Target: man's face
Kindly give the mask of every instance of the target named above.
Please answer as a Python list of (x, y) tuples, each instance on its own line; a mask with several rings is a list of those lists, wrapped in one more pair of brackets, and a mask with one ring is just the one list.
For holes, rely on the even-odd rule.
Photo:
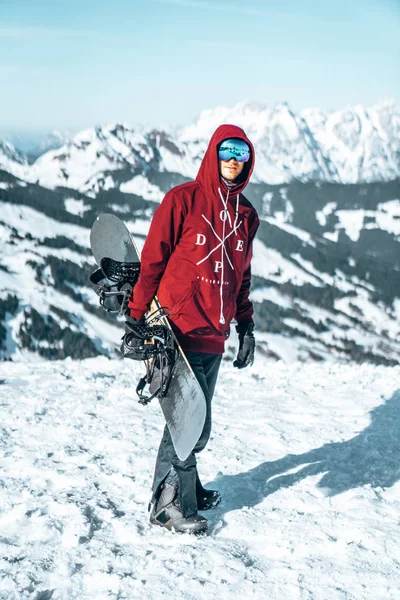
[(231, 158), (229, 161), (219, 160), (219, 169), (221, 176), (227, 180), (232, 182), (242, 173), (245, 163), (237, 161), (235, 158)]

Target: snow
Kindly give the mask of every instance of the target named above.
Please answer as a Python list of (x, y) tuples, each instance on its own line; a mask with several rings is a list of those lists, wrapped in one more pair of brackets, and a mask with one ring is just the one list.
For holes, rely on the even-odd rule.
[(282, 283), (290, 281), (297, 285), (301, 285), (305, 283), (311, 283), (316, 286), (321, 286), (321, 281), (297, 266), (293, 263), (285, 258), (277, 251), (271, 248), (267, 247), (264, 243), (255, 238), (253, 246), (252, 273), (261, 277), (270, 279)]
[[(181, 154), (175, 154), (163, 147), (158, 148), (162, 162), (161, 163), (161, 170), (173, 173), (179, 173), (190, 179), (194, 179), (197, 173), (208, 144), (204, 142), (202, 146), (202, 152), (196, 156), (192, 156), (192, 152), (180, 144), (178, 139), (178, 146)], [(197, 144), (195, 144), (195, 153), (198, 152)]]
[[(147, 236), (150, 225), (150, 221), (145, 219), (138, 218), (132, 221), (128, 220), (124, 220), (125, 224), (131, 233), (136, 236), (138, 235), (143, 237)], [(135, 240), (136, 242), (136, 237)]]
[[(283, 223), (284, 224), (288, 222), (290, 223), (292, 220), (294, 212), (294, 208), (292, 204), (289, 200), (286, 200), (286, 202), (285, 211), (277, 211), (273, 214), (276, 220), (279, 224)], [(286, 192), (287, 190), (286, 189), (282, 189), (281, 191), (281, 195), (284, 196), (282, 192)]]
[(45, 215), (39, 211), (23, 205), (16, 205), (0, 201), (0, 207), (1, 221), (17, 229), (20, 235), (29, 233), (35, 235), (38, 239), (53, 238), (58, 235), (68, 237), (78, 244), (84, 247), (89, 247), (89, 232), (86, 228), (67, 223), (63, 223)]
[(370, 300), (368, 292), (365, 290), (359, 289), (356, 297), (347, 297), (335, 300), (334, 307), (339, 310), (351, 316), (357, 316), (357, 312), (352, 307), (357, 307), (364, 317), (365, 321), (369, 323), (372, 330), (381, 335), (385, 330), (392, 339), (400, 340), (400, 322), (396, 315), (391, 315), (386, 312), (383, 305), (378, 305)]
[(274, 184), (284, 183), (293, 179), (302, 180), (314, 179), (352, 183), (358, 181), (390, 180), (398, 177), (399, 169), (396, 153), (398, 149), (399, 111), (396, 105), (378, 105), (367, 108), (356, 106), (334, 111), (326, 111), (316, 108), (307, 109), (296, 115), (286, 103), (269, 106), (248, 102), (241, 102), (232, 107), (221, 106), (201, 112), (198, 119), (180, 132), (180, 140), (190, 145), (196, 141), (209, 139), (216, 127), (222, 123), (234, 123), (244, 128), (256, 147), (257, 157), (254, 180)]
[(318, 334), (315, 329), (314, 329), (300, 320), (293, 318), (285, 318), (281, 321), (293, 329), (302, 331), (311, 339), (318, 339)]
[(251, 293), (251, 298), (252, 302), (260, 303), (266, 300), (270, 301), (284, 308), (292, 308), (293, 303), (291, 298), (287, 295), (283, 294), (275, 287), (264, 287), (255, 289)]
[(312, 236), (307, 232), (301, 229), (289, 224), (285, 221), (285, 217), (284, 213), (274, 213), (277, 215), (274, 217), (263, 217), (263, 220), (268, 222), (291, 234), (296, 236), (304, 242), (312, 246), (315, 246), (315, 242), (312, 240)]
[(359, 181), (389, 180), (397, 177), (397, 169), (395, 156), (397, 143), (392, 140), (398, 137), (399, 123), (399, 111), (395, 105), (386, 105), (378, 104), (372, 107), (365, 108), (361, 106), (348, 107), (342, 110), (334, 111), (324, 111), (320, 109), (305, 109), (301, 114), (310, 130), (320, 152), (329, 159), (334, 168), (332, 174), (336, 176), (336, 180), (348, 183)]
[(273, 197), (273, 193), (271, 192), (266, 192), (263, 197), (262, 200), (262, 207), (261, 216), (264, 217), (269, 215), (270, 211), (271, 202)]
[[(79, 226), (56, 221), (29, 207), (0, 202), (1, 219), (5, 225), (0, 224), (0, 250), (2, 254), (2, 263), (10, 272), (1, 271), (1, 295), (6, 297), (9, 292), (19, 297), (20, 306), (15, 317), (6, 319), (6, 350), (13, 353), (13, 359), (20, 360), (28, 356), (29, 360), (34, 360), (34, 356), (27, 351), (20, 348), (19, 337), (20, 328), (24, 320), (24, 309), (30, 306), (42, 314), (48, 314), (50, 305), (56, 306), (70, 314), (76, 324), (67, 327), (85, 334), (99, 347), (114, 354), (118, 344), (119, 324), (113, 325), (86, 311), (83, 305), (67, 295), (58, 291), (51, 285), (42, 284), (36, 281), (36, 273), (27, 262), (32, 261), (42, 263), (47, 256), (54, 254), (54, 249), (38, 245), (27, 239), (20, 240), (17, 246), (9, 244), (10, 228), (15, 227), (21, 236), (30, 233), (34, 239), (53, 238), (58, 235), (64, 235), (84, 247), (89, 246), (89, 230)], [(88, 262), (88, 258), (68, 248), (56, 249), (56, 257), (61, 260), (69, 260), (78, 265)], [(98, 306), (98, 299), (91, 287), (81, 286), (77, 289), (90, 304)], [(50, 272), (45, 269), (42, 275), (51, 284)], [(145, 231), (145, 223), (139, 220), (137, 227), (140, 231)]]
[(400, 200), (396, 199), (396, 200), (389, 201), (378, 205), (378, 210), (375, 214), (376, 221), (376, 225), (369, 223), (366, 225), (366, 229), (377, 228), (384, 230), (397, 236), (400, 236)]
[[(335, 213), (339, 219), (339, 223), (335, 225), (335, 232), (325, 232), (323, 236), (336, 242), (338, 238), (339, 230), (343, 229), (352, 241), (357, 242), (363, 229), (380, 229), (396, 236), (400, 236), (400, 201), (396, 199), (378, 204), (377, 210), (366, 210), (362, 209), (350, 210), (339, 210)], [(326, 226), (327, 218), (336, 208), (336, 203), (328, 203), (323, 210), (316, 213), (316, 217), (321, 226)], [(368, 222), (364, 223), (366, 218), (368, 218)]]
[(325, 227), (327, 222), (327, 217), (336, 209), (337, 205), (338, 204), (334, 202), (330, 202), (325, 205), (325, 207), (320, 211), (316, 211), (316, 216), (317, 220), (322, 227)]
[[(288, 325), (303, 332), (308, 338), (301, 336), (265, 333), (258, 333), (258, 339), (263, 342), (263, 348), (266, 352), (269, 350), (286, 362), (292, 362), (297, 360), (308, 361), (317, 354), (326, 361), (336, 360), (347, 361), (346, 357), (340, 350), (347, 341), (351, 340), (363, 347), (364, 351), (369, 351), (378, 356), (396, 359), (396, 353), (400, 351), (400, 338), (399, 321), (400, 303), (396, 301), (392, 310), (384, 307), (381, 303), (377, 304), (371, 300), (367, 290), (360, 288), (356, 288), (357, 295), (339, 299), (335, 301), (334, 306), (337, 311), (334, 315), (329, 311), (299, 299), (292, 300), (273, 288), (264, 287), (251, 291), (251, 298), (253, 302), (261, 302), (266, 299), (284, 308), (294, 308), (299, 312), (299, 318), (294, 319), (285, 317), (283, 321)], [(312, 321), (316, 326), (316, 330), (301, 319), (301, 315)], [(358, 325), (353, 319), (359, 317), (361, 312), (363, 321)], [(325, 325), (326, 331), (320, 331), (319, 324)]]
[[(197, 140), (208, 140), (215, 129), (222, 123), (234, 123), (242, 127), (255, 145), (257, 156), (254, 175), (254, 181), (262, 181), (273, 184), (281, 184), (296, 178), (308, 177), (319, 169), (319, 164), (318, 151), (312, 152), (303, 131), (302, 120), (292, 112), (286, 103), (279, 104), (269, 107), (247, 102), (241, 102), (235, 106), (231, 107), (220, 106), (214, 109), (202, 111), (196, 122), (184, 128), (180, 133), (180, 141), (185, 142), (189, 145)], [(286, 148), (291, 148), (289, 153)]]
[(109, 209), (114, 212), (117, 213), (126, 214), (131, 212), (132, 210), (131, 206), (127, 204), (123, 205), (115, 204), (109, 204)]
[(85, 204), (82, 200), (78, 200), (73, 198), (69, 198), (64, 200), (64, 204), (67, 211), (74, 215), (83, 216), (85, 212), (91, 208), (90, 206), (85, 205)]
[(324, 237), (332, 242), (337, 242), (339, 239), (339, 231), (338, 229), (335, 231), (327, 231), (324, 233)]
[(335, 281), (334, 277), (333, 277), (326, 273), (322, 271), (318, 271), (314, 266), (312, 262), (305, 259), (298, 253), (292, 253), (290, 256), (291, 258), (308, 272), (312, 273), (318, 279), (319, 279), (325, 283), (332, 285)]
[(207, 449), (199, 456), (199, 469), (203, 482), (222, 491), (223, 503), (205, 514), (209, 520), (209, 535), (198, 538), (175, 534), (149, 524), (147, 510), (153, 467), (164, 421), (156, 400), (147, 407), (137, 405), (134, 389), (142, 366), (101, 358), (77, 362), (4, 363), (0, 365), (0, 401), (2, 408), (0, 514), (0, 599), (9, 600), (45, 597), (68, 600), (121, 598), (228, 599), (240, 597), (263, 599), (396, 600), (400, 595), (399, 500), (399, 467), (400, 369), (363, 365), (267, 363), (258, 358), (253, 368), (239, 372), (224, 361), (215, 396), (213, 436)]
[[(257, 340), (259, 344), (261, 341), (262, 349), (271, 351), (281, 358), (280, 359), (283, 363), (288, 364), (301, 360), (302, 351), (301, 344), (299, 344), (297, 339), (293, 337), (286, 337), (281, 334), (265, 333), (266, 332), (258, 333), (257, 334)], [(303, 339), (301, 343), (305, 343)]]
[(49, 151), (39, 158), (32, 166), (32, 176), (43, 186), (50, 188), (54, 188), (58, 186), (66, 186), (72, 188), (85, 190), (85, 185), (93, 173), (101, 173), (115, 168), (113, 159), (103, 151), (104, 147), (103, 141), (95, 138), (93, 131), (93, 138), (90, 140), (78, 139), (84, 145), (79, 145), (77, 138), (74, 138), (74, 144), (70, 143), (60, 149)]
[(131, 180), (120, 185), (120, 190), (125, 193), (130, 193), (135, 194), (142, 197), (143, 199), (161, 202), (164, 196), (164, 194), (159, 187), (154, 185), (149, 182), (147, 178), (142, 175), (138, 175)]
[(21, 154), (8, 142), (0, 140), (0, 169), (13, 174), (17, 178), (25, 179), (29, 171), (29, 166), (28, 166), (26, 158)]
[[(113, 172), (132, 167), (132, 174), (142, 176), (159, 161), (156, 170), (180, 174), (191, 179), (195, 177), (202, 157), (213, 132), (221, 123), (234, 123), (244, 128), (255, 146), (257, 155), (253, 181), (274, 184), (283, 184), (294, 180), (301, 181), (315, 180), (347, 183), (392, 180), (400, 176), (399, 151), (400, 117), (399, 108), (394, 104), (369, 107), (356, 106), (334, 111), (326, 111), (316, 108), (306, 109), (297, 115), (285, 102), (271, 106), (247, 102), (241, 102), (231, 107), (220, 106), (202, 111), (196, 121), (176, 132), (166, 128), (158, 130), (138, 130), (126, 123), (113, 123), (80, 132), (60, 148), (46, 152), (32, 165), (28, 165), (10, 144), (0, 144), (0, 167), (20, 178), (48, 187), (67, 186), (91, 195), (102, 189), (118, 187), (118, 178), (113, 178)], [(146, 187), (150, 195), (158, 193), (150, 187)], [(131, 185), (142, 187), (140, 181)]]
[(344, 229), (346, 233), (351, 240), (355, 242), (359, 239), (361, 231), (363, 228), (364, 218), (366, 211), (362, 209), (358, 209), (354, 210), (342, 210), (336, 211), (336, 214), (339, 219), (340, 224), (336, 227), (339, 228)]

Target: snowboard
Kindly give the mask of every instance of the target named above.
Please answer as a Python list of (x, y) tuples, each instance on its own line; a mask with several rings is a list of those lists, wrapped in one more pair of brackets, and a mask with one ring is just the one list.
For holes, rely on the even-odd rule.
[[(165, 420), (178, 458), (183, 461), (189, 456), (197, 442), (203, 429), (206, 416), (206, 402), (204, 394), (191, 368), (189, 363), (176, 338), (166, 317), (159, 317), (160, 324), (167, 326), (171, 332), (178, 350), (176, 359), (173, 364), (170, 382), (166, 391), (158, 397)], [(119, 218), (111, 214), (101, 214), (97, 218), (92, 227), (90, 235), (90, 242), (92, 253), (106, 280), (108, 271), (108, 263), (115, 261), (119, 264), (126, 265), (132, 270), (131, 283), (133, 287), (137, 280), (140, 266), (140, 253), (134, 239), (125, 225)], [(157, 298), (154, 298), (150, 312), (160, 308)]]

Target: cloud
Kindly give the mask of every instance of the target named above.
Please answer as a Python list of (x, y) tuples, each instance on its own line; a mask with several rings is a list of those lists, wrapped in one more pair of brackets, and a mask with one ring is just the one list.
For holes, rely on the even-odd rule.
[(105, 34), (90, 30), (79, 30), (64, 28), (51, 28), (29, 27), (19, 27), (1, 26), (0, 24), (0, 39), (19, 41), (42, 39), (58, 39), (62, 38), (67, 39), (90, 39), (100, 37), (104, 37)]
[(205, 10), (215, 11), (246, 16), (267, 16), (269, 17), (274, 16), (289, 17), (287, 13), (275, 11), (252, 8), (243, 4), (239, 5), (232, 5), (232, 3), (225, 4), (223, 5), (216, 2), (212, 2), (196, 0), (155, 0), (155, 1), (163, 4), (167, 4), (190, 8), (199, 8)]

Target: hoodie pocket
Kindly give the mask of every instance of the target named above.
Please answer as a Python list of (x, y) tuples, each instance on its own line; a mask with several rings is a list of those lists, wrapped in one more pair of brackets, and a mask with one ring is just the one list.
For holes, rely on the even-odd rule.
[(173, 304), (171, 308), (171, 313), (170, 315), (173, 320), (180, 315), (181, 312), (184, 308), (186, 304), (192, 297), (194, 293), (195, 289), (194, 284), (191, 284), (189, 288), (187, 288), (186, 292), (181, 294), (176, 300)]
[(225, 297), (223, 314), (224, 312), (225, 324), (220, 324), (220, 300), (219, 293), (214, 292), (211, 296), (205, 294), (206, 289), (199, 289), (198, 285), (193, 284), (191, 292), (181, 301), (171, 315), (172, 319), (179, 328), (183, 334), (215, 336), (222, 336), (226, 337), (229, 330), (229, 325), (236, 311), (236, 303), (234, 295), (230, 291)]

